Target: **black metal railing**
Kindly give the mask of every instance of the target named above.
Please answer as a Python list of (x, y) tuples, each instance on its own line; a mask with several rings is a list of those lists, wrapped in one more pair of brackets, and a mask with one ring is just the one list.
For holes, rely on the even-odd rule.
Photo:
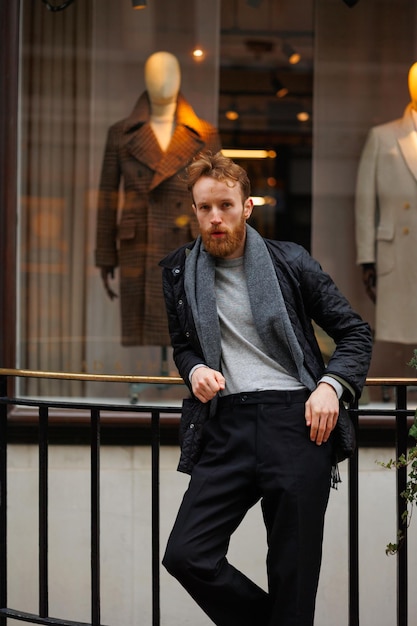
[[(157, 384), (170, 385), (184, 384), (180, 378), (164, 377), (77, 375), (73, 374), (0, 369), (0, 626), (6, 626), (7, 618), (39, 624), (59, 626), (88, 626), (84, 623), (49, 616), (48, 590), (48, 456), (50, 411), (63, 410), (82, 411), (89, 423), (90, 433), (91, 467), (91, 619), (90, 626), (101, 626), (100, 606), (100, 469), (101, 417), (103, 412), (117, 414), (132, 413), (145, 419), (146, 427), (150, 429), (152, 511), (151, 515), (152, 533), (152, 626), (160, 626), (159, 464), (161, 415), (179, 414), (179, 408), (170, 406), (152, 406), (72, 401), (60, 401), (37, 398), (16, 397), (8, 392), (18, 377), (56, 378), (68, 380), (97, 381), (109, 383)], [(32, 417), (37, 421), (39, 460), (39, 614), (32, 614), (7, 606), (7, 451), (10, 427), (13, 423), (13, 411), (15, 407), (28, 407), (32, 412)], [(350, 406), (350, 413), (358, 433), (363, 419), (393, 419), (395, 428), (396, 455), (406, 454), (408, 446), (408, 422), (414, 415), (414, 409), (407, 409), (407, 391), (409, 387), (416, 387), (417, 379), (367, 379), (367, 386), (387, 386), (395, 390), (395, 408), (373, 409), (366, 406)], [(359, 479), (358, 452), (349, 462), (349, 626), (360, 626), (359, 608)], [(408, 626), (407, 528), (404, 528), (404, 539), (397, 557), (397, 626)], [(407, 484), (407, 473), (404, 467), (397, 472), (397, 499), (396, 506), (398, 522), (406, 508), (406, 501), (400, 496)]]

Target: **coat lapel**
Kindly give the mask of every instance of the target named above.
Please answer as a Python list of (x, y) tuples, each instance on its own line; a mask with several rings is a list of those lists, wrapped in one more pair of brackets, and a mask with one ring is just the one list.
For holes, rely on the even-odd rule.
[(145, 165), (153, 171), (157, 170), (160, 163), (164, 156), (164, 154), (160, 147), (149, 123), (146, 123), (134, 132), (126, 144), (126, 148), (135, 159)]
[(414, 123), (411, 110), (412, 105), (410, 103), (406, 109), (403, 117), (401, 121), (401, 135), (398, 139), (399, 146), (407, 165), (415, 179), (417, 180), (417, 161), (416, 157), (417, 153), (417, 133), (415, 129)]
[(204, 141), (190, 129), (184, 126), (178, 125), (175, 130), (167, 151), (162, 154), (161, 160), (156, 164), (155, 171), (151, 184), (150, 189), (154, 189), (165, 180), (171, 177), (186, 167), (195, 155), (203, 149), (204, 145)]
[(179, 93), (176, 114), (176, 126), (170, 143), (166, 152), (162, 151), (150, 125), (150, 105), (148, 96), (145, 91), (137, 102), (130, 116), (126, 119), (125, 130), (127, 137), (126, 148), (137, 160), (145, 165), (154, 172), (150, 187), (150, 191), (186, 167), (195, 155), (203, 149), (205, 144), (202, 132), (202, 124), (192, 108), (184, 98)]

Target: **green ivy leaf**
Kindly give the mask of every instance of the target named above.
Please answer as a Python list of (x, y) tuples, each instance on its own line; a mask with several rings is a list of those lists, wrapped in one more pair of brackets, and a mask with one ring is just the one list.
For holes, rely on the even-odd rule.
[(411, 427), (409, 431), (409, 435), (415, 439), (417, 440), (417, 425), (416, 420), (413, 425)]
[[(378, 462), (379, 465), (388, 469), (399, 469), (405, 467), (409, 467), (409, 472), (406, 489), (399, 495), (406, 501), (408, 505), (401, 515), (400, 524), (407, 527), (410, 524), (413, 505), (417, 503), (417, 444), (408, 450), (408, 455), (402, 454), (395, 462), (392, 458), (387, 463)], [(400, 528), (397, 532), (397, 543), (388, 543), (385, 551), (387, 555), (396, 555), (400, 549), (403, 542), (404, 535)], [(415, 415), (414, 422), (409, 431), (409, 436), (413, 438), (417, 441), (417, 409)], [(414, 349), (414, 355), (409, 362), (408, 365), (417, 369), (417, 349)]]

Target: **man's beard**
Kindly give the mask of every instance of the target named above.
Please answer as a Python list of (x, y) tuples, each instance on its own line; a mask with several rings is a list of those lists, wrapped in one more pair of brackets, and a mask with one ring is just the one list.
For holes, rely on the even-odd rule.
[[(245, 236), (246, 222), (245, 218), (242, 216), (240, 223), (232, 229), (226, 227), (218, 228), (213, 227), (207, 231), (201, 232), (201, 234), (205, 249), (212, 255), (216, 257), (227, 257), (233, 254), (243, 242)], [(213, 238), (210, 234), (220, 232), (225, 233), (225, 236), (220, 239)]]

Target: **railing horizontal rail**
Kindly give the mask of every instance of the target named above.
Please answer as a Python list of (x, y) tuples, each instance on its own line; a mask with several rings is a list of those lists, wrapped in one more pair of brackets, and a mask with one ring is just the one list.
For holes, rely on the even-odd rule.
[(35, 614), (30, 613), (12, 609), (0, 609), (0, 615), (6, 617), (16, 620), (21, 621), (27, 622), (35, 624), (41, 624), (47, 626), (90, 626), (90, 624), (85, 622), (81, 622), (61, 619), (51, 617), (47, 617), (43, 618)]
[[(121, 382), (167, 384), (184, 384), (182, 377), (160, 376), (126, 375), (91, 374), (87, 373), (69, 372), (44, 371), (23, 369), (5, 368), (0, 368), (0, 375), (52, 379), (59, 379), (79, 381)], [(413, 377), (386, 377), (382, 378), (378, 377), (369, 377), (366, 381), (366, 386), (417, 386), (417, 378)]]
[(69, 373), (63, 372), (43, 371), (20, 369), (0, 368), (0, 375), (9, 376), (51, 379), (58, 379), (70, 381), (91, 382), (95, 381), (100, 382), (128, 383), (167, 384), (184, 384), (182, 377), (156, 376), (128, 375), (86, 374), (88, 373)]
[[(35, 399), (12, 397), (10, 398), (0, 398), (0, 403), (16, 406), (23, 406), (38, 407), (43, 404), (51, 408), (64, 409), (74, 409), (91, 411), (92, 407), (96, 408), (100, 410), (114, 412), (149, 413), (155, 409), (155, 405), (145, 405), (111, 404), (92, 402), (66, 401), (59, 401), (39, 398)], [(179, 407), (167, 406), (159, 407), (162, 413), (179, 413)]]

